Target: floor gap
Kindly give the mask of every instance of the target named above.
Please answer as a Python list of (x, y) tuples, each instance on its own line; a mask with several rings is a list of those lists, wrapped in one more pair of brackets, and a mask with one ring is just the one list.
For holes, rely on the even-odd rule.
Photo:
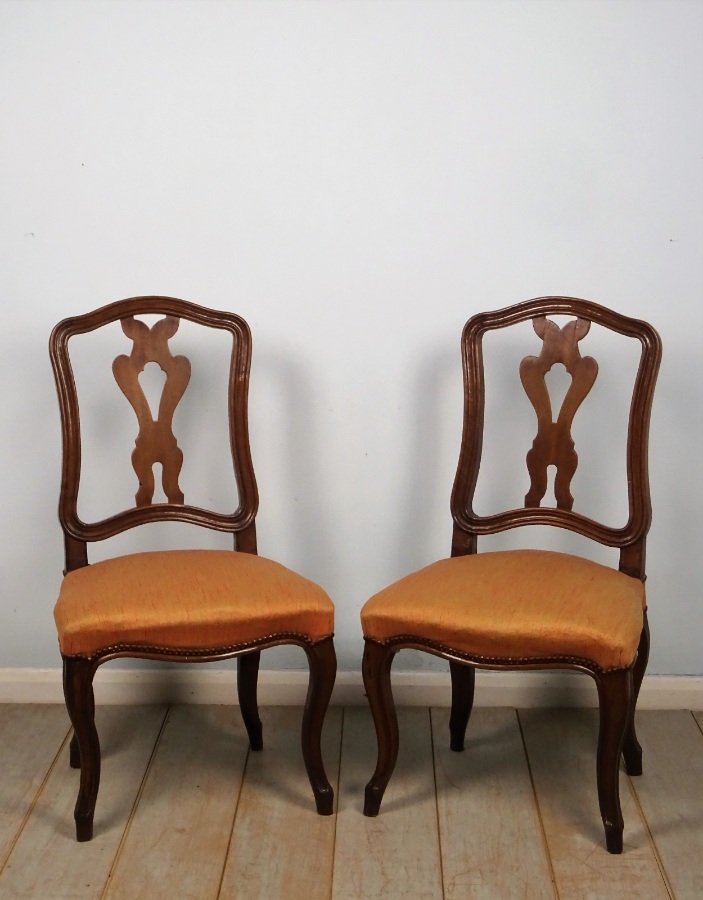
[(435, 739), (433, 727), (432, 711), (430, 706), (428, 710), (429, 720), (431, 750), (435, 801), (435, 807), (437, 827), (439, 868), (440, 872), (442, 895), (443, 900), (445, 899), (444, 880), (444, 875), (442, 851), (442, 844), (440, 822), (439, 803), (437, 787), (436, 759), (435, 748)]
[(143, 775), (128, 818), (102, 891), (100, 895), (100, 900), (106, 897), (113, 876), (116, 869), (133, 820), (140, 801), (157, 752), (162, 738), (163, 733), (169, 718), (172, 707), (169, 705), (166, 710), (152, 750)]
[(7, 864), (17, 844), (26, 825), (34, 810), (45, 787), (52, 773), (56, 766), (65, 746), (72, 736), (72, 727), (64, 737), (60, 744), (59, 748), (37, 790), (34, 797), (21, 822), (4, 858), (0, 864), (0, 876)]
[(517, 719), (531, 786), (539, 823), (540, 831), (552, 882), (555, 898), (559, 899), (559, 893), (556, 876), (550, 851), (537, 792), (522, 724), (519, 712), (516, 708), (514, 711)]
[(221, 872), (217, 889), (216, 898), (220, 897), (225, 876), (232, 843), (234, 838), (234, 834), (238, 809), (247, 773), (248, 765), (252, 751), (248, 745), (244, 766), (236, 799), (229, 836), (225, 853)]
[(665, 888), (671, 900), (675, 900), (675, 895), (670, 883), (663, 861), (661, 858), (643, 808), (642, 808), (632, 776), (626, 775), (628, 786), (638, 811), (655, 858), (656, 863), (664, 882)]

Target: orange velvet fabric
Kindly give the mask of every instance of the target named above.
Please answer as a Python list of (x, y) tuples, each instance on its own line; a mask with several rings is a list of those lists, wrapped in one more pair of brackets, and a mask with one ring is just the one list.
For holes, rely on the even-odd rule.
[(528, 550), (490, 552), (441, 560), (396, 582), (367, 601), (361, 613), (364, 636), (380, 642), (406, 635), (427, 639), (474, 656), (501, 658), (576, 657), (591, 661), (604, 670), (629, 666), (634, 660), (643, 625), (645, 594), (643, 582), (610, 568), (579, 557), (549, 551)]
[(183, 649), (215, 649), (249, 642), (282, 632), (294, 633), (316, 641), (332, 635), (334, 612), (332, 601), (319, 586), (275, 562), (259, 556), (231, 551), (196, 550), (147, 552), (118, 557), (75, 570), (65, 576), (54, 612), (62, 655), (89, 656), (117, 643)]

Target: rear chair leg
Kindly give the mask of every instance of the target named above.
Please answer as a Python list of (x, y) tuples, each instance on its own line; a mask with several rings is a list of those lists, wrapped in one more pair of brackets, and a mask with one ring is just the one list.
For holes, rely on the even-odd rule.
[(635, 728), (635, 711), (638, 697), (649, 657), (649, 630), (646, 611), (644, 617), (644, 623), (633, 672), (633, 698), (632, 707), (624, 742), (623, 753), (626, 771), (631, 776), (638, 776), (642, 774), (642, 749), (637, 739)]
[(475, 667), (456, 662), (450, 660), (450, 669), (452, 685), (452, 702), (449, 726), (450, 732), (450, 750), (458, 752), (464, 750), (464, 743), (466, 730), (473, 706), (475, 683)]
[(249, 739), (251, 751), (259, 751), (263, 750), (262, 725), (259, 715), (257, 695), (258, 675), (260, 660), (260, 650), (237, 657), (237, 685), (238, 697), (241, 713)]

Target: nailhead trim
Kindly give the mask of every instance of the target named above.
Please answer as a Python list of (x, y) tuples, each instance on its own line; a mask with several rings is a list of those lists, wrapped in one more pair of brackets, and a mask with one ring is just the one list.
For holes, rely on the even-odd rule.
[(256, 640), (231, 645), (208, 648), (173, 648), (154, 645), (132, 644), (117, 644), (106, 647), (86, 657), (82, 656), (68, 658), (82, 658), (93, 660), (116, 654), (124, 654), (135, 653), (139, 655), (148, 654), (169, 656), (206, 658), (215, 656), (219, 657), (229, 654), (275, 642), (298, 642), (313, 646), (333, 637), (333, 633), (319, 640), (313, 640), (307, 635), (290, 632), (282, 632), (269, 635)]
[(545, 665), (552, 664), (573, 665), (582, 667), (599, 674), (629, 670), (633, 665), (608, 669), (604, 669), (590, 660), (573, 656), (523, 657), (496, 657), (476, 655), (457, 650), (449, 646), (423, 638), (412, 635), (397, 635), (384, 641), (380, 641), (373, 638), (365, 638), (378, 645), (389, 647), (398, 643), (406, 644), (410, 643), (428, 647), (445, 654), (479, 664), (506, 666)]

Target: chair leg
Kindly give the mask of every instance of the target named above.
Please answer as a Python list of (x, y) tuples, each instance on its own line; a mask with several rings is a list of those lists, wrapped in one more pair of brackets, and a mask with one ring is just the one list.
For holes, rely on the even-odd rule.
[(251, 751), (259, 751), (263, 750), (262, 725), (258, 711), (257, 691), (260, 651), (257, 651), (237, 657), (237, 684), (238, 698), (242, 717), (249, 739)]
[(302, 750), (305, 765), (315, 799), (317, 812), (321, 815), (331, 815), (333, 811), (334, 793), (325, 772), (321, 749), (321, 732), (335, 680), (337, 664), (333, 641), (331, 637), (317, 644), (305, 647), (310, 667), (310, 675), (302, 725)]
[(64, 657), (64, 694), (69, 715), (74, 731), (71, 754), (73, 762), (78, 761), (80, 765), (80, 783), (79, 792), (74, 812), (76, 827), (76, 836), (78, 841), (90, 841), (93, 835), (93, 820), (100, 779), (100, 748), (98, 736), (95, 726), (94, 711), (93, 676), (97, 666), (94, 661), (78, 658)]
[(78, 748), (78, 744), (76, 736), (74, 731), (69, 746), (69, 763), (71, 768), (78, 769), (81, 767), (80, 760), (80, 753)]
[(638, 697), (648, 661), (650, 641), (647, 617), (645, 612), (643, 629), (642, 631), (633, 673), (633, 696), (632, 709), (624, 741), (623, 754), (626, 770), (629, 776), (637, 776), (642, 774), (642, 748), (638, 741), (635, 729), (635, 712)]
[(600, 710), (600, 726), (597, 756), (597, 777), (599, 804), (605, 832), (607, 849), (611, 853), (621, 853), (623, 848), (623, 824), (619, 795), (619, 770), (625, 735), (631, 715), (633, 696), (633, 675), (632, 668), (604, 674), (597, 678)]
[[(74, 730), (69, 747), (69, 763), (71, 768), (77, 769), (81, 769), (80, 754), (76, 735)], [(94, 719), (95, 710), (94, 695), (91, 684), (90, 701), (90, 714)]]
[(473, 705), (475, 685), (475, 667), (450, 660), (450, 668), (452, 687), (452, 702), (449, 726), (450, 732), (450, 750), (458, 752), (464, 750), (464, 742), (466, 730)]
[(390, 648), (366, 640), (362, 666), (363, 680), (376, 731), (378, 746), (377, 764), (374, 773), (365, 790), (364, 816), (378, 815), (384, 793), (394, 769), (397, 759), (399, 744), (398, 721), (392, 691), (390, 673), (395, 651)]

